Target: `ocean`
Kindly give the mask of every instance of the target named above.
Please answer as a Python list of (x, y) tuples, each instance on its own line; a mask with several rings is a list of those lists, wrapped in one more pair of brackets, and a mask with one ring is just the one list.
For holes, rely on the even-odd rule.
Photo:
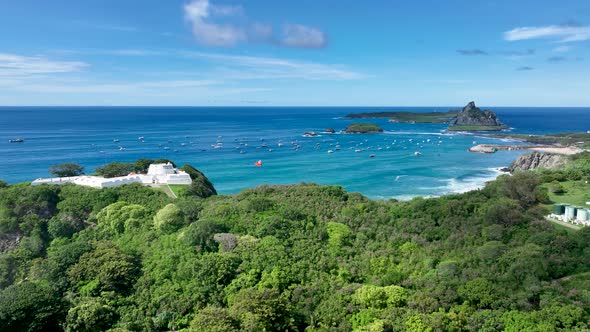
[[(522, 152), (516, 151), (503, 151), (493, 154), (477, 154), (466, 151), (474, 144), (488, 143), (511, 144), (504, 140), (445, 132), (446, 125), (389, 123), (386, 119), (367, 119), (361, 121), (376, 123), (386, 131), (380, 134), (328, 134), (323, 132), (327, 127), (342, 131), (349, 123), (360, 121), (343, 118), (346, 114), (383, 111), (412, 111), (416, 112), (445, 111), (460, 107), (0, 107), (0, 178), (10, 184), (50, 176), (48, 169), (51, 165), (66, 162), (75, 162), (84, 166), (87, 173), (92, 173), (95, 167), (114, 161), (134, 161), (139, 158), (168, 158), (180, 165), (188, 162), (206, 174), (221, 194), (234, 194), (244, 189), (266, 184), (290, 184), (304, 182), (340, 185), (353, 192), (358, 192), (375, 199), (408, 199), (415, 196), (429, 197), (461, 192), (477, 188), (498, 175), (497, 169), (506, 166)], [(590, 108), (503, 108), (492, 108), (513, 133), (539, 134), (590, 130)], [(13, 138), (24, 138), (25, 143), (7, 143)], [(302, 137), (308, 131), (318, 132), (317, 137)], [(253, 166), (257, 160), (262, 160), (263, 167)]]

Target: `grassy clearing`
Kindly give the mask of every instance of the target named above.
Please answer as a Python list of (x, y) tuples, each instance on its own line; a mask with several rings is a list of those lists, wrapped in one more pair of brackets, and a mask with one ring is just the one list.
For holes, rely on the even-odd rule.
[[(586, 207), (586, 202), (590, 201), (590, 184), (586, 183), (583, 181), (568, 181), (559, 183), (564, 189), (564, 193), (557, 194), (549, 192), (548, 191), (550, 200), (554, 203), (564, 203), (579, 206)], [(545, 184), (542, 186), (546, 187), (550, 186), (550, 184)]]
[(188, 189), (188, 185), (169, 185), (169, 187), (172, 191), (177, 197), (181, 197), (182, 194)]

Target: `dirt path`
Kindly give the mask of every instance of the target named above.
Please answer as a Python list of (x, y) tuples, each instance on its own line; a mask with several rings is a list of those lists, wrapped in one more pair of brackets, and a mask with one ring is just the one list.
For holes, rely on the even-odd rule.
[(552, 222), (571, 229), (576, 230), (576, 231), (581, 229), (581, 227), (574, 225), (573, 224), (561, 221), (547, 217), (545, 219)]
[(149, 184), (148, 186), (156, 188), (160, 188), (165, 194), (171, 198), (175, 199), (178, 198), (175, 194), (167, 184)]

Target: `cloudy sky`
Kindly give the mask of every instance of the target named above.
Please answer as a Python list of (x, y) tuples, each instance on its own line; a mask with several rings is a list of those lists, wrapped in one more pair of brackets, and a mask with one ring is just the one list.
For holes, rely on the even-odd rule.
[(0, 105), (204, 105), (270, 106), (275, 105), (398, 106), (460, 105), (471, 99), (488, 106), (590, 106), (590, 0), (495, 0), (485, 1), (463, 0), (377, 0), (371, 1), (321, 0), (140, 0), (3, 0), (0, 4)]

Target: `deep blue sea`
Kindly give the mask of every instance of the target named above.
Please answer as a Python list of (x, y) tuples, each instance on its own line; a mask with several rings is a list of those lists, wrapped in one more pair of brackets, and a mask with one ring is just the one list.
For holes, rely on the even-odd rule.
[[(446, 125), (389, 123), (386, 119), (365, 120), (379, 125), (386, 130), (381, 134), (321, 134), (325, 128), (343, 129), (354, 120), (343, 119), (344, 114), (383, 111), (444, 111), (460, 107), (343, 107), (324, 108), (245, 107), (0, 107), (0, 179), (13, 183), (49, 176), (48, 167), (61, 162), (76, 162), (86, 167), (87, 174), (97, 166), (114, 161), (133, 161), (139, 158), (168, 158), (179, 164), (190, 163), (205, 173), (221, 194), (236, 193), (244, 189), (264, 184), (286, 184), (304, 182), (343, 185), (346, 189), (379, 199), (396, 198), (407, 199), (414, 196), (434, 196), (474, 189), (498, 175), (497, 168), (506, 166), (521, 152), (507, 151), (490, 154), (471, 153), (466, 150), (475, 143), (509, 143), (496, 139), (445, 132)], [(511, 127), (511, 132), (537, 134), (590, 130), (590, 108), (492, 108), (503, 122)], [(302, 137), (305, 131), (319, 132), (318, 137)], [(7, 143), (12, 138), (24, 138), (25, 143)], [(261, 159), (264, 165), (259, 168), (252, 164)]]

